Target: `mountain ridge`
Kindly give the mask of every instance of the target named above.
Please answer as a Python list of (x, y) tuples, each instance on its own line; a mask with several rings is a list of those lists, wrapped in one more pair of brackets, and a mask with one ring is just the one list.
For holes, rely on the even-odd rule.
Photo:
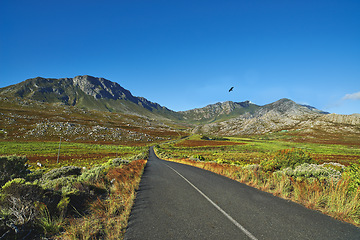
[[(0, 95), (4, 96), (9, 95), (14, 97), (27, 98), (39, 101), (52, 103), (61, 102), (67, 105), (82, 107), (99, 110), (112, 111), (108, 106), (101, 106), (97, 105), (95, 106), (90, 102), (105, 100), (127, 100), (150, 111), (159, 110), (160, 109), (174, 113), (179, 113), (177, 117), (182, 114), (182, 118), (186, 120), (188, 119), (201, 120), (198, 118), (204, 118), (210, 120), (220, 115), (232, 115), (249, 113), (253, 114), (260, 108), (267, 109), (282, 105), (286, 102), (290, 103), (294, 106), (298, 107), (302, 106), (314, 112), (328, 114), (309, 105), (301, 105), (296, 103), (289, 99), (284, 98), (272, 103), (261, 106), (255, 104), (250, 101), (238, 102), (228, 101), (205, 105), (205, 107), (176, 112), (158, 104), (150, 101), (143, 97), (136, 97), (132, 95), (130, 91), (124, 88), (117, 83), (103, 78), (99, 78), (87, 75), (80, 75), (73, 78), (43, 78), (41, 77), (31, 78), (17, 84), (11, 85), (0, 89)], [(119, 111), (128, 110), (122, 108), (118, 109), (114, 108)], [(197, 115), (196, 117), (190, 115)]]
[(16, 84), (0, 89), (0, 95), (7, 96), (26, 98), (43, 102), (56, 103), (63, 103), (70, 106), (74, 106), (82, 108), (113, 112), (124, 112), (128, 114), (141, 115), (156, 117), (156, 115), (165, 116), (169, 118), (173, 117), (174, 111), (141, 97), (136, 97), (132, 95), (130, 91), (125, 89), (115, 82), (110, 81), (106, 79), (93, 77), (88, 75), (78, 76), (72, 78), (45, 78), (39, 77), (28, 79), (20, 83)]
[(203, 134), (238, 135), (261, 134), (286, 130), (303, 129), (310, 133), (315, 125), (317, 130), (327, 132), (345, 132), (360, 133), (360, 118), (358, 114), (348, 115), (331, 114), (307, 105), (302, 105), (286, 98), (261, 106), (248, 101), (240, 102), (227, 101), (210, 104), (205, 107), (176, 112), (142, 97), (136, 97), (117, 83), (101, 78), (85, 75), (72, 78), (34, 78), (0, 89), (0, 96), (32, 100), (52, 104), (62, 104), (82, 109), (133, 115), (163, 121), (178, 123), (193, 126), (193, 132)]

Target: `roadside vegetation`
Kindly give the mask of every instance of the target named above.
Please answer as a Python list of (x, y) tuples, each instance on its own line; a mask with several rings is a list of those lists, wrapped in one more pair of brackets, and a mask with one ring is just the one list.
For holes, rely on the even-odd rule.
[(30, 168), (39, 168), (39, 164), (43, 168), (49, 169), (72, 165), (73, 166), (90, 167), (97, 164), (105, 163), (111, 159), (119, 157), (126, 158), (140, 154), (149, 148), (145, 146), (139, 146), (93, 143), (79, 143), (69, 142), (62, 140), (59, 153), (59, 142), (49, 141), (0, 141), (0, 155), (23, 155), (27, 157)]
[(177, 143), (157, 145), (155, 149), (159, 157), (169, 160), (184, 163), (205, 169), (241, 182), (286, 199), (294, 201), (312, 209), (320, 211), (342, 221), (346, 221), (360, 227), (360, 145), (352, 145), (307, 143), (299, 143), (286, 141), (245, 138), (230, 138), (214, 141), (211, 137), (194, 136), (190, 138)]
[[(49, 149), (55, 143), (29, 143), (1, 142), (1, 154), (10, 154), (16, 148), (23, 154), (29, 154), (32, 158), (46, 156), (51, 160), (47, 161), (29, 161), (27, 157), (18, 155), (6, 156), (0, 156), (0, 239), (41, 239), (45, 237), (49, 239), (122, 239), (127, 225), (127, 221), (135, 196), (135, 191), (139, 184), (148, 154), (148, 147), (130, 147), (122, 146), (75, 144), (62, 145), (62, 150), (68, 154), (69, 158), (64, 158), (64, 154), (60, 155), (60, 161), (56, 164), (56, 157)], [(84, 154), (94, 154), (93, 158), (77, 160), (76, 156)], [(38, 154), (31, 154), (32, 150)], [(110, 157), (117, 153), (117, 157)]]

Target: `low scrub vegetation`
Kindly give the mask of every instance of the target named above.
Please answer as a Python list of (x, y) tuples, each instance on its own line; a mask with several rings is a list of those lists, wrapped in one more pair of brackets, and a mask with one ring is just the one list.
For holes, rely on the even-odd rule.
[(143, 153), (127, 159), (112, 159), (105, 163), (94, 165), (93, 167), (67, 166), (51, 169), (43, 169), (29, 168), (26, 157), (14, 156), (0, 156), (0, 179), (1, 183), (0, 194), (0, 239), (40, 239), (44, 237), (54, 239), (122, 239), (135, 195), (135, 190), (138, 186), (146, 162), (147, 154)]
[[(168, 158), (168, 160), (180, 162), (198, 167), (220, 174), (270, 193), (299, 203), (309, 208), (317, 210), (329, 215), (337, 219), (349, 222), (360, 227), (360, 161), (350, 164), (346, 166), (338, 163), (330, 162), (320, 163), (312, 158), (310, 153), (301, 149), (295, 148), (280, 150), (266, 153), (261, 161), (249, 164), (244, 161), (228, 161), (210, 160), (200, 154), (201, 152), (197, 149), (196, 154), (191, 157), (177, 158)], [(156, 151), (160, 157), (169, 156), (168, 150), (168, 146), (157, 146)]]
[(273, 154), (269, 154), (269, 157), (261, 161), (260, 165), (262, 170), (266, 172), (272, 172), (286, 168), (293, 168), (297, 166), (301, 165), (305, 163), (315, 163), (315, 162), (308, 153), (307, 153), (300, 149), (292, 148), (294, 149), (289, 149), (281, 150)]
[(202, 140), (200, 135), (194, 135), (177, 143), (161, 144), (158, 153), (166, 155), (169, 158), (189, 158), (196, 155), (201, 155), (208, 161), (213, 161), (225, 163), (242, 165), (253, 164), (258, 164), (275, 152), (286, 149), (300, 149), (309, 154), (312, 159), (319, 163), (328, 162), (337, 162), (346, 165), (357, 162), (360, 157), (360, 145), (323, 144), (313, 143), (299, 143), (280, 140), (266, 140), (255, 138), (244, 138), (228, 137), (226, 141)]
[(148, 150), (148, 146), (130, 146), (110, 144), (81, 143), (69, 142), (63, 139), (60, 148), (60, 154), (58, 157), (59, 149), (59, 142), (35, 142), (27, 141), (29, 142), (11, 141), (0, 141), (0, 155), (25, 155), (29, 159), (27, 163), (31, 165), (31, 169), (38, 168), (47, 168), (45, 169), (59, 168), (65, 166), (78, 166), (90, 168), (95, 165), (105, 163), (111, 159), (118, 158), (124, 158), (128, 159), (139, 155)]

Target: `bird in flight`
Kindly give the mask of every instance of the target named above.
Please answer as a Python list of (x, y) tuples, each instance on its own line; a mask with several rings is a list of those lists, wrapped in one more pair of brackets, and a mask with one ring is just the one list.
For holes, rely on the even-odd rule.
[(233, 91), (234, 87), (231, 87), (229, 90), (229, 92)]

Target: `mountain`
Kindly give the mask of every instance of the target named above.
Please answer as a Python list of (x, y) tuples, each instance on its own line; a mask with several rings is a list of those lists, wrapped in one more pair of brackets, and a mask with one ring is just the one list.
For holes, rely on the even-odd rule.
[(257, 105), (249, 101), (241, 102), (235, 102), (229, 101), (221, 103), (211, 104), (205, 107), (179, 112), (183, 117), (186, 120), (190, 121), (194, 123), (207, 123), (220, 122), (231, 119), (235, 118), (248, 119), (257, 117), (257, 118), (265, 116), (272, 116), (278, 118), (274, 116), (282, 117), (286, 116), (293, 117), (297, 116), (323, 114), (327, 114), (327, 113), (310, 106), (306, 106), (298, 104), (293, 101), (289, 99), (284, 98), (272, 103), (262, 106)]
[[(191, 128), (194, 133), (229, 136), (261, 134), (281, 132), (286, 132), (307, 138), (326, 134), (334, 136), (354, 136), (357, 140), (360, 133), (360, 118), (358, 114), (348, 115), (330, 114), (308, 105), (302, 105), (286, 98), (261, 106), (248, 101), (240, 102), (227, 101), (208, 105), (202, 108), (193, 109), (186, 111), (175, 112), (165, 107), (141, 97), (136, 97), (117, 83), (105, 79), (85, 75), (72, 78), (62, 78), (58, 79), (37, 77), (23, 82), (0, 89), (0, 136), (27, 138), (45, 137), (49, 139), (61, 133), (57, 129), (67, 129), (68, 138), (84, 140), (88, 139), (96, 141), (100, 139), (116, 141), (116, 139), (154, 141), (159, 135), (163, 140), (188, 134), (182, 131)], [(76, 136), (82, 133), (86, 135)]]
[(272, 103), (262, 106), (257, 106), (255, 111), (246, 113), (230, 119), (218, 122), (211, 122), (197, 126), (194, 130), (195, 133), (215, 135), (224, 135), (228, 136), (235, 135), (247, 135), (271, 133), (280, 131), (292, 133), (296, 135), (302, 135), (308, 137), (329, 135), (340, 134), (352, 135), (356, 135), (360, 134), (360, 117), (356, 115), (346, 115), (330, 114), (310, 106), (300, 105), (289, 99), (284, 98)]
[(58, 79), (37, 77), (20, 83), (0, 89), (0, 96), (14, 97), (30, 99), (42, 102), (53, 103), (62, 103), (66, 105), (78, 107), (83, 109), (116, 112), (143, 116), (175, 118), (176, 113), (156, 103), (154, 103), (142, 97), (136, 97), (132, 95), (130, 91), (126, 90), (117, 83), (101, 78), (86, 75), (84, 76), (77, 76), (73, 78), (62, 78)]
[(182, 116), (184, 120), (194, 123), (202, 123), (220, 121), (226, 120), (240, 115), (247, 114), (251, 114), (255, 113), (260, 106), (254, 104), (249, 101), (241, 102), (237, 102), (228, 101), (224, 102), (219, 102), (215, 104), (211, 104), (204, 107), (190, 110), (186, 111), (181, 111), (179, 112)]
[(255, 134), (260, 134), (287, 129), (296, 125), (305, 120), (312, 119), (320, 115), (319, 111), (298, 104), (289, 99), (284, 98), (272, 103), (262, 106), (256, 106), (252, 112), (248, 111), (244, 114), (238, 116), (224, 121), (205, 124), (196, 128), (194, 132), (199, 132), (209, 134), (214, 134), (215, 132), (222, 135), (232, 135)]

